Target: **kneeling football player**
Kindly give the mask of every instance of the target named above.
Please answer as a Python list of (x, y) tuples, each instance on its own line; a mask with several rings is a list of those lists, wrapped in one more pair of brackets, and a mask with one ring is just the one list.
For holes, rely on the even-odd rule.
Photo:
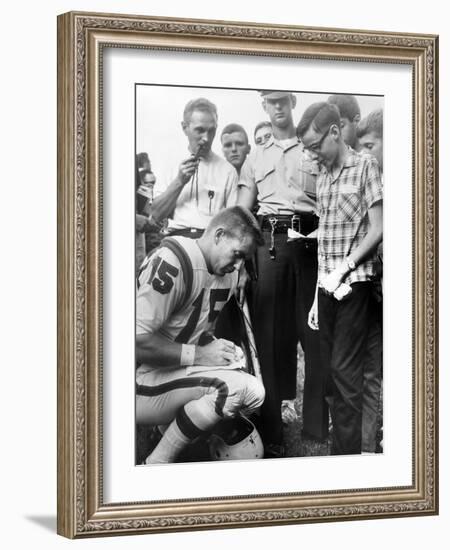
[(142, 266), (138, 281), (136, 312), (136, 358), (138, 365), (136, 373), (136, 411), (138, 423), (165, 427), (162, 438), (147, 458), (145, 463), (163, 463), (174, 462), (182, 450), (197, 437), (208, 433), (223, 419), (236, 417), (241, 413), (248, 414), (260, 407), (265, 397), (264, 387), (261, 381), (241, 368), (241, 353), (232, 341), (212, 337), (215, 322), (222, 308), (236, 290), (241, 267), (244, 261), (252, 256), (257, 246), (262, 244), (262, 236), (256, 221), (247, 209), (237, 206), (222, 211), (213, 218), (201, 238), (194, 240), (183, 237), (167, 237)]

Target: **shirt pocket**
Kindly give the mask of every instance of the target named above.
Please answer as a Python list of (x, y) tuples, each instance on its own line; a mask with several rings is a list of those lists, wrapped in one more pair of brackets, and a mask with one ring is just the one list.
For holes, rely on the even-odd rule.
[(275, 190), (275, 168), (273, 164), (267, 163), (262, 163), (255, 169), (255, 183), (257, 187), (258, 193), (258, 201), (262, 201), (267, 198), (274, 194)]
[(352, 222), (356, 218), (360, 217), (361, 207), (361, 200), (358, 192), (347, 191), (340, 193), (337, 205), (337, 214), (339, 218), (342, 222)]

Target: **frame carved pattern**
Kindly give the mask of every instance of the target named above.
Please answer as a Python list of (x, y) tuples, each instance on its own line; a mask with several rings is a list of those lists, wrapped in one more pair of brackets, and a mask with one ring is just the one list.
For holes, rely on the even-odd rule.
[[(65, 469), (61, 466), (59, 483), (66, 479), (71, 467), (73, 488), (70, 496), (58, 497), (58, 531), (65, 536), (77, 537), (115, 533), (122, 534), (219, 527), (238, 527), (347, 519), (361, 519), (437, 513), (437, 239), (437, 170), (436, 166), (437, 100), (437, 37), (405, 35), (377, 32), (294, 28), (237, 23), (178, 20), (97, 14), (70, 13), (60, 17), (61, 32), (67, 42), (66, 49), (72, 48), (75, 80), (73, 87), (73, 150), (74, 170), (73, 219), (59, 229), (67, 232), (71, 244), (64, 254), (73, 254), (73, 364), (68, 375), (72, 377), (74, 412), (64, 412), (72, 422), (74, 447), (58, 459), (70, 463)], [(425, 250), (424, 283), (425, 296), (424, 307), (425, 340), (424, 355), (424, 400), (425, 430), (423, 492), (417, 492), (410, 500), (391, 502), (381, 494), (374, 503), (329, 504), (325, 499), (322, 505), (292, 507), (292, 497), (288, 506), (283, 507), (283, 501), (272, 504), (274, 509), (266, 510), (267, 502), (258, 511), (258, 504), (248, 499), (250, 511), (203, 513), (217, 505), (218, 500), (204, 499), (189, 502), (205, 505), (201, 512), (183, 514), (183, 501), (177, 501), (174, 512), (160, 514), (150, 509), (141, 508), (138, 518), (127, 508), (122, 519), (101, 518), (108, 508), (100, 503), (100, 513), (88, 514), (87, 447), (87, 314), (88, 254), (86, 248), (87, 218), (86, 214), (87, 94), (88, 57), (87, 52), (88, 33), (95, 30), (131, 33), (236, 38), (255, 41), (255, 51), (242, 51), (247, 55), (278, 55), (257, 51), (258, 41), (287, 41), (348, 47), (349, 54), (344, 59), (361, 59), (354, 47), (367, 46), (374, 51), (378, 48), (410, 50), (412, 54), (425, 55), (424, 70), (424, 164), (425, 196), (424, 211), (426, 231), (423, 245)], [(308, 58), (343, 59), (329, 54), (315, 55), (307, 53)], [(410, 60), (391, 58), (390, 63), (414, 63), (414, 55)], [(337, 492), (320, 492), (330, 501)], [(376, 59), (376, 52), (370, 62), (386, 62), (386, 59)], [(211, 51), (197, 47), (182, 50)], [(239, 503), (241, 509), (247, 500), (244, 496)], [(59, 363), (59, 370), (70, 368)], [(61, 112), (71, 106), (60, 105)], [(60, 172), (60, 179), (70, 168), (65, 166), (66, 172)], [(134, 44), (126, 47), (148, 47)], [(219, 501), (226, 506), (228, 498)], [(213, 49), (225, 54), (231, 52)], [(62, 393), (70, 391), (60, 387)]]

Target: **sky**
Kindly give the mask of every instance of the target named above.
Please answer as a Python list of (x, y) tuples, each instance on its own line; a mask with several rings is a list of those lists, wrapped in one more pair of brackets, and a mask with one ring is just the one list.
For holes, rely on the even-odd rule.
[[(218, 110), (218, 128), (212, 149), (218, 154), (222, 155), (220, 143), (221, 130), (229, 123), (237, 123), (243, 126), (247, 131), (251, 145), (255, 147), (253, 140), (253, 130), (258, 122), (269, 119), (263, 109), (260, 94), (255, 90), (186, 87), (180, 86), (165, 86), (138, 84), (136, 88), (136, 152), (148, 152), (156, 178), (168, 178), (168, 172), (173, 169), (173, 163), (183, 160), (189, 156), (187, 149), (187, 139), (181, 128), (182, 113), (187, 102), (198, 97), (205, 97), (214, 103)], [(299, 91), (294, 92), (297, 98), (297, 104), (294, 110), (294, 124), (298, 123), (304, 110), (312, 103), (326, 100), (328, 96), (339, 91), (331, 89), (320, 93), (307, 93)], [(355, 94), (361, 109), (361, 117), (365, 116), (375, 109), (383, 107), (383, 96), (363, 96)]]

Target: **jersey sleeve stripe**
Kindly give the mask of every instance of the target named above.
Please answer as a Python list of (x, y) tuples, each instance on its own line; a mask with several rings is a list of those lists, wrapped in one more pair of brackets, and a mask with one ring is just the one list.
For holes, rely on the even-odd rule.
[(167, 237), (161, 242), (161, 246), (168, 248), (171, 252), (175, 254), (179, 261), (182, 269), (185, 286), (185, 292), (184, 297), (180, 304), (177, 305), (176, 311), (180, 310), (191, 295), (193, 282), (193, 272), (191, 260), (182, 246), (173, 238)]

